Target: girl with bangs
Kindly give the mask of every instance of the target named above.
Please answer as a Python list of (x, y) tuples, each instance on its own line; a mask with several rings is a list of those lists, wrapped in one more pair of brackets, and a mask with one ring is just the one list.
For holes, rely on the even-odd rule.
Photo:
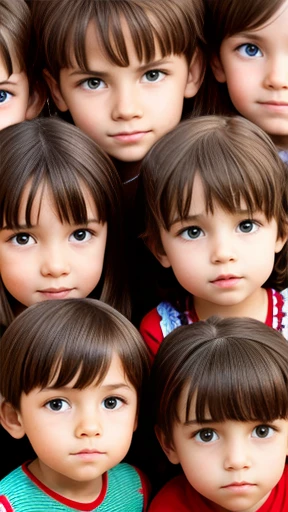
[(281, 334), (263, 323), (251, 318), (231, 318), (221, 319), (215, 316), (203, 321), (181, 327), (168, 335), (156, 355), (151, 375), (151, 396), (154, 401), (154, 412), (155, 432), (164, 452), (172, 464), (180, 464), (180, 474), (167, 483), (156, 496), (149, 507), (149, 512), (191, 511), (200, 512), (218, 511), (225, 512), (286, 512), (288, 504), (288, 467), (286, 458), (288, 453), (288, 345)]
[(203, 113), (232, 115), (238, 113), (253, 122), (268, 133), (278, 148), (282, 159), (288, 163), (288, 35), (287, 31), (288, 19), (288, 0), (247, 0), (243, 4), (236, 0), (206, 0), (205, 37), (208, 45), (210, 62), (213, 73), (208, 72), (204, 82), (205, 91), (203, 101)]
[(157, 352), (160, 343), (167, 334), (178, 326), (203, 320), (215, 314), (225, 317), (244, 316), (257, 319), (280, 331), (288, 340), (288, 250), (287, 246), (288, 226), (288, 189), (287, 170), (270, 138), (259, 128), (244, 118), (236, 117), (207, 116), (183, 122), (154, 146), (143, 162), (142, 173), (146, 199), (146, 231), (144, 236), (151, 251), (165, 268), (171, 267), (173, 272), (171, 285), (165, 300), (143, 318), (140, 330), (153, 355)]
[(13, 438), (16, 444), (26, 434), (35, 452), (32, 458), (0, 481), (0, 501), (1, 511), (18, 512), (42, 510), (64, 511), (68, 510), (141, 512), (146, 510), (149, 494), (149, 485), (147, 479), (138, 468), (121, 462), (128, 452), (138, 422), (139, 408), (143, 390), (147, 382), (149, 370), (149, 358), (147, 349), (137, 329), (121, 314), (103, 302), (85, 298), (46, 302), (35, 304), (21, 313), (6, 330), (0, 342), (0, 358), (1, 362), (0, 391), (4, 399), (0, 407), (2, 424)]
[(100, 148), (76, 127), (58, 119), (43, 118), (23, 122), (2, 130), (0, 134), (0, 284), (0, 325), (5, 329), (21, 311), (35, 303), (52, 299), (93, 297), (108, 303), (129, 317), (130, 305), (126, 290), (125, 269), (122, 254), (122, 234), (121, 183), (110, 160)]

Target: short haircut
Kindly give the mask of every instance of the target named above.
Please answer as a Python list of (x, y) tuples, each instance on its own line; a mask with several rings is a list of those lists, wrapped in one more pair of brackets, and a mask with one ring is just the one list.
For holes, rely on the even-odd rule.
[(125, 375), (136, 391), (139, 400), (142, 393), (143, 386), (147, 384), (150, 362), (146, 346), (140, 334), (127, 318), (111, 307), (97, 300), (96, 299), (70, 299), (46, 301), (32, 305), (23, 312), (10, 324), (0, 341), (0, 359), (1, 363), (0, 384), (0, 393), (16, 410), (20, 410), (21, 393), (29, 394), (35, 388), (44, 388), (53, 382), (53, 387), (58, 388), (67, 385), (77, 376), (74, 388), (82, 389), (90, 385), (96, 380), (97, 385), (102, 382), (109, 368), (113, 354), (117, 354), (121, 361)]
[(32, 23), (30, 10), (25, 0), (0, 0), (0, 54), (6, 68), (9, 76), (15, 72), (15, 65), (19, 66), (20, 70), (26, 73), (30, 82), (32, 77), (33, 59), (31, 41), (31, 31)]
[(104, 52), (109, 60), (119, 66), (129, 66), (129, 61), (121, 24), (123, 20), (127, 23), (135, 46), (136, 53), (140, 61), (148, 62), (154, 58), (155, 52), (155, 40), (159, 45), (163, 57), (170, 54), (184, 54), (189, 64), (197, 48), (201, 46), (203, 39), (202, 33), (203, 29), (204, 13), (202, 0), (52, 0), (46, 1), (32, 0), (32, 9), (34, 24), (39, 46), (42, 50), (43, 56), (43, 65), (58, 82), (61, 68), (70, 67), (73, 57), (81, 69), (88, 69), (85, 52), (85, 40), (88, 23), (93, 20), (96, 32)]
[[(213, 214), (215, 203), (228, 212), (236, 213), (243, 199), (251, 215), (257, 209), (263, 212), (268, 220), (275, 218), (278, 228), (278, 237), (284, 237), (288, 232), (288, 183), (287, 168), (281, 160), (273, 143), (265, 132), (249, 121), (239, 116), (230, 117), (218, 116), (203, 116), (183, 122), (157, 142), (143, 160), (141, 170), (146, 202), (146, 231), (144, 235), (150, 245), (159, 253), (163, 252), (160, 234), (160, 227), (169, 230), (174, 218), (185, 219), (189, 212), (195, 175), (199, 174), (203, 185), (206, 203), (206, 211)], [(288, 277), (288, 243), (286, 242), (280, 253), (275, 256), (274, 270), (264, 286), (281, 290), (287, 287)]]
[(181, 393), (185, 393), (186, 406), (185, 421), (191, 419), (190, 408), (192, 399), (196, 397), (195, 414), (197, 422), (202, 423), (209, 415), (211, 421), (220, 422), (228, 420), (245, 422), (252, 421), (270, 422), (280, 418), (288, 418), (288, 345), (282, 334), (261, 322), (250, 318), (226, 318), (210, 317), (209, 319), (177, 328), (164, 339), (155, 358), (151, 374), (151, 392), (154, 399), (155, 422), (163, 433), (168, 444), (173, 445), (173, 425), (180, 421), (178, 405)]
[[(118, 175), (110, 159), (100, 147), (78, 128), (57, 118), (46, 118), (42, 117), (10, 126), (0, 132), (0, 230), (4, 225), (11, 229), (19, 228), (19, 210), (25, 186), (32, 183), (26, 207), (26, 224), (31, 226), (31, 211), (35, 196), (39, 188), (46, 184), (51, 191), (55, 201), (55, 205), (60, 221), (86, 225), (88, 219), (85, 201), (85, 191), (81, 190), (81, 185), (87, 187), (95, 202), (100, 222), (107, 222), (108, 230), (103, 270), (99, 285), (95, 289), (91, 296), (103, 300), (129, 317), (130, 310), (125, 273), (125, 266), (123, 253), (122, 198), (122, 186)], [(11, 299), (0, 278), (0, 324), (8, 325), (13, 318), (11, 307)]]
[[(220, 47), (223, 40), (236, 34), (250, 30), (254, 30), (260, 27), (270, 20), (270, 19), (284, 3), (286, 0), (245, 0), (245, 2), (239, 2), (239, 0), (205, 0), (206, 4), (206, 8), (204, 30), (208, 48), (208, 58), (210, 61), (213, 55), (219, 56)], [(203, 114), (232, 114), (237, 112), (230, 99), (226, 83), (218, 83), (208, 68), (204, 86), (202, 105)]]

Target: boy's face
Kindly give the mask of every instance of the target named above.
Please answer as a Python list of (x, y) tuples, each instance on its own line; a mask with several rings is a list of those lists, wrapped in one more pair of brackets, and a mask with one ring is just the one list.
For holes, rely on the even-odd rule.
[(107, 56), (102, 51), (98, 41), (94, 23), (90, 22), (87, 30), (86, 43), (86, 54), (89, 70), (80, 70), (75, 61), (75, 67), (61, 69), (59, 86), (49, 74), (47, 78), (54, 100), (61, 111), (69, 110), (75, 123), (79, 127), (95, 141), (112, 157), (125, 162), (140, 162), (154, 143), (179, 123), (182, 113), (184, 97), (190, 97), (195, 95), (200, 84), (200, 58), (196, 56), (193, 65), (189, 68), (185, 56), (170, 55), (162, 58), (158, 47), (153, 62), (145, 63), (138, 60), (128, 28), (124, 24), (123, 29), (128, 52), (130, 65), (126, 67), (121, 67), (108, 60)]
[(278, 239), (278, 230), (275, 218), (268, 221), (263, 212), (259, 211), (254, 212), (252, 219), (247, 212), (247, 208), (244, 203), (242, 209), (235, 213), (226, 212), (218, 205), (214, 204), (214, 213), (207, 212), (203, 186), (200, 176), (196, 174), (193, 186), (190, 209), (186, 219), (180, 221), (176, 219), (168, 232), (162, 227), (160, 231), (161, 239), (165, 254), (157, 256), (164, 267), (171, 266), (178, 282), (190, 293), (194, 296), (194, 305), (199, 318), (204, 319), (214, 314), (218, 314), (225, 317), (234, 316), (251, 316), (265, 322), (267, 311), (267, 295), (262, 286), (271, 274), (274, 265), (275, 253), (280, 251), (284, 245), (286, 239)]
[(34, 102), (34, 98), (29, 96), (29, 85), (26, 73), (15, 66), (15, 71), (12, 75), (8, 76), (6, 68), (0, 53), (0, 130), (6, 127), (23, 121), (27, 119), (31, 119), (38, 114), (38, 109)]
[(100, 384), (93, 383), (83, 389), (72, 388), (77, 378), (62, 388), (53, 388), (53, 383), (45, 389), (36, 389), (27, 394), (21, 394), (21, 411), (18, 415), (19, 424), (17, 438), (26, 433), (38, 457), (30, 466), (34, 475), (51, 488), (51, 480), (55, 490), (63, 496), (79, 502), (90, 496), (90, 501), (95, 500), (102, 487), (102, 475), (109, 469), (117, 465), (126, 455), (130, 446), (133, 433), (137, 425), (137, 392), (125, 376), (122, 364), (117, 354), (114, 354), (106, 376)]
[(261, 27), (253, 30), (248, 29), (225, 39), (222, 43), (220, 49), (220, 62), (216, 57), (212, 65), (216, 79), (220, 82), (226, 82), (231, 100), (233, 104), (239, 113), (260, 127), (271, 136), (275, 143), (286, 148), (288, 144), (288, 17), (288, 1), (286, 1), (268, 22)]
[(32, 227), (28, 227), (25, 218), (27, 199), (30, 189), (28, 185), (24, 191), (19, 213), (19, 222), (23, 229), (0, 229), (0, 273), (4, 285), (10, 294), (22, 305), (28, 307), (33, 304), (50, 299), (81, 298), (88, 296), (99, 282), (103, 267), (107, 234), (107, 224), (98, 222), (98, 215), (94, 200), (87, 190), (83, 191), (85, 195), (88, 220), (88, 224), (78, 225), (60, 221), (52, 195), (49, 190), (39, 187), (34, 200), (31, 212)]
[(195, 407), (192, 402), (188, 423), (186, 420), (186, 400), (187, 394), (184, 390), (180, 398), (178, 411), (181, 422), (175, 424), (173, 430), (173, 448), (167, 448), (160, 439), (162, 445), (170, 461), (175, 464), (180, 463), (190, 484), (201, 494), (216, 505), (215, 510), (222, 512), (230, 511), (237, 512), (256, 512), (267, 499), (271, 491), (279, 481), (284, 470), (288, 443), (288, 421), (284, 419), (279, 419), (267, 424), (260, 421), (246, 422), (234, 421), (214, 422), (207, 417), (204, 424), (197, 423), (195, 419)]

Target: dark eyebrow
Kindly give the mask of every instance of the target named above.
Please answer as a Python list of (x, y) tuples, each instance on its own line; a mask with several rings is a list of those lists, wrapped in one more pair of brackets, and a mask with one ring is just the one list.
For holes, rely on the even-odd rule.
[(10, 80), (7, 80), (0, 82), (0, 87), (7, 85), (16, 85), (14, 86), (18, 85), (17, 82), (9, 81)]
[(235, 38), (240, 37), (247, 40), (252, 39), (258, 42), (260, 42), (263, 40), (263, 36), (259, 35), (253, 31), (249, 32), (243, 32), (237, 33), (231, 36), (231, 38)]
[[(172, 220), (170, 224), (170, 227), (177, 223), (182, 222), (188, 223), (199, 222), (204, 215), (206, 215), (206, 211), (205, 214), (201, 213), (193, 215), (188, 215), (187, 217), (183, 218), (178, 217)], [(236, 211), (230, 215), (247, 215), (250, 217), (254, 213), (248, 210), (239, 208), (234, 210)]]

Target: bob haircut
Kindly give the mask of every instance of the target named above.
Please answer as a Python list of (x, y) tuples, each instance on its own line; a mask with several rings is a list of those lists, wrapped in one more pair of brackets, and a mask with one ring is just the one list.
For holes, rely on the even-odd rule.
[[(204, 31), (208, 49), (208, 60), (212, 60), (215, 55), (219, 58), (220, 48), (222, 41), (238, 33), (256, 29), (267, 23), (283, 4), (286, 0), (245, 0), (245, 2), (239, 2), (239, 0), (205, 0), (206, 4)], [(208, 68), (205, 79), (202, 106), (203, 114), (235, 114), (237, 112), (230, 99), (226, 83), (218, 83), (213, 74)]]
[(97, 35), (104, 52), (109, 60), (118, 66), (125, 67), (129, 65), (129, 61), (122, 28), (123, 20), (127, 23), (134, 43), (137, 56), (140, 61), (148, 62), (154, 58), (155, 52), (155, 43), (158, 44), (163, 57), (172, 53), (177, 55), (184, 54), (189, 64), (197, 48), (201, 46), (204, 18), (203, 0), (146, 0), (60, 0), (51, 0), (47, 2), (32, 0), (32, 14), (39, 47), (43, 50), (43, 64), (58, 83), (60, 70), (66, 67), (71, 67), (74, 58), (81, 69), (87, 70), (88, 66), (86, 58), (85, 41), (87, 28), (90, 21), (94, 22)]
[[(220, 422), (228, 420), (247, 422), (251, 421), (270, 422), (279, 418), (288, 418), (288, 344), (280, 333), (257, 320), (246, 318), (228, 318), (224, 319), (214, 316), (206, 320), (177, 328), (167, 336), (161, 345), (154, 361), (151, 374), (151, 391), (154, 398), (156, 425), (164, 435), (168, 445), (173, 445), (173, 426), (179, 420), (179, 399), (183, 392), (186, 401), (185, 422), (192, 417), (202, 424), (209, 414), (211, 421)], [(195, 415), (190, 411), (192, 400), (196, 396)]]
[(9, 77), (15, 70), (15, 65), (18, 65), (21, 71), (25, 71), (27, 74), (29, 79), (31, 79), (32, 67), (31, 51), (30, 43), (32, 22), (30, 9), (24, 0), (0, 0), (0, 54)]
[[(126, 291), (124, 258), (121, 251), (123, 244), (122, 221), (122, 186), (117, 173), (111, 161), (101, 148), (78, 128), (56, 118), (46, 118), (42, 117), (10, 126), (0, 132), (0, 230), (5, 226), (9, 229), (19, 228), (19, 210), (24, 190), (27, 184), (31, 185), (26, 207), (26, 224), (31, 227), (31, 211), (37, 190), (45, 185), (51, 190), (60, 221), (76, 224), (86, 224), (88, 219), (85, 201), (85, 191), (81, 190), (81, 186), (87, 187), (95, 202), (100, 222), (107, 222), (108, 230), (103, 270), (99, 284), (92, 293), (92, 298), (99, 298), (129, 317), (130, 313), (130, 304)], [(12, 305), (13, 301), (0, 279), (0, 306), (1, 324), (9, 325), (13, 318)]]
[(121, 361), (125, 375), (136, 391), (139, 400), (142, 393), (142, 389), (148, 378), (149, 368), (149, 356), (141, 335), (128, 319), (111, 307), (97, 300), (87, 299), (70, 299), (46, 301), (32, 305), (24, 311), (10, 324), (0, 341), (0, 358), (1, 364), (0, 393), (16, 410), (20, 410), (21, 393), (27, 394), (39, 386), (42, 390), (53, 382), (53, 387), (58, 388), (68, 385), (77, 375), (78, 377), (73, 387), (81, 390), (96, 381), (97, 385), (102, 382), (109, 368), (113, 354), (117, 354)]
[[(181, 123), (154, 145), (143, 161), (141, 170), (146, 202), (146, 230), (143, 237), (156, 253), (163, 254), (160, 232), (160, 227), (168, 231), (175, 218), (182, 220), (188, 217), (195, 175), (199, 174), (203, 184), (206, 203), (206, 211), (213, 214), (215, 203), (228, 212), (236, 213), (243, 199), (251, 216), (257, 209), (264, 213), (268, 221), (275, 217), (278, 227), (278, 237), (286, 237), (288, 230), (288, 188), (287, 169), (281, 160), (273, 143), (264, 131), (246, 119), (239, 116), (230, 117), (218, 116), (202, 116)], [(286, 242), (280, 253), (275, 256), (274, 270), (264, 286), (281, 290), (287, 287), (288, 273), (288, 242)]]

